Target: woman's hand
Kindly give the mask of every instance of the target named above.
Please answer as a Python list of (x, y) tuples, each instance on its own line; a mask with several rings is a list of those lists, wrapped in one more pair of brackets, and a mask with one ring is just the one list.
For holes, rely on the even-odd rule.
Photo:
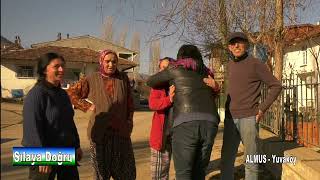
[(93, 104), (92, 104), (89, 109), (90, 111), (95, 112), (96, 108), (97, 107)]
[(259, 110), (257, 115), (256, 116), (256, 122), (259, 123), (262, 118), (264, 113), (260, 110)]
[(203, 81), (205, 84), (213, 89), (217, 88), (216, 87), (216, 83), (214, 79), (209, 75), (208, 74), (208, 78), (204, 78)]

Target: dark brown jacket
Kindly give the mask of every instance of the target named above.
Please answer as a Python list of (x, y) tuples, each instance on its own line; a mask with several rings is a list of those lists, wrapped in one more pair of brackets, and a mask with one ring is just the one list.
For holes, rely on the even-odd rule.
[[(255, 116), (260, 109), (263, 113), (267, 110), (280, 93), (282, 88), (281, 84), (272, 74), (267, 68), (265, 64), (259, 60), (250, 56), (242, 60), (237, 62), (233, 61), (229, 61), (228, 66), (228, 81), (229, 81), (227, 90), (228, 96), (226, 106), (226, 110), (230, 110), (231, 114), (233, 118), (242, 118), (251, 116)], [(261, 96), (261, 90), (263, 82), (268, 87), (268, 93), (266, 99), (261, 103), (259, 103)]]
[(91, 106), (91, 104), (83, 100), (87, 98), (96, 106), (96, 111), (92, 113), (89, 121), (88, 128), (88, 135), (89, 139), (97, 143), (102, 142), (107, 132), (108, 133), (113, 133), (123, 137), (130, 137), (132, 131), (133, 125), (132, 121), (134, 108), (131, 93), (131, 89), (129, 83), (128, 77), (125, 73), (117, 72), (114, 76), (106, 78), (107, 77), (103, 77), (98, 73), (94, 73), (71, 87), (68, 91), (71, 100), (75, 107), (85, 111)]

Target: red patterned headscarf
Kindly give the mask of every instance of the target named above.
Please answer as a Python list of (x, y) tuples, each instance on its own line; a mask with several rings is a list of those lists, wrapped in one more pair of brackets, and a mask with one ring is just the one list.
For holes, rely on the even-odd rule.
[(109, 49), (105, 49), (107, 50), (103, 50), (100, 52), (99, 65), (99, 71), (101, 75), (105, 77), (108, 76), (105, 71), (104, 68), (104, 59), (106, 55), (111, 54), (115, 55), (115, 56), (118, 62), (118, 56), (116, 52)]

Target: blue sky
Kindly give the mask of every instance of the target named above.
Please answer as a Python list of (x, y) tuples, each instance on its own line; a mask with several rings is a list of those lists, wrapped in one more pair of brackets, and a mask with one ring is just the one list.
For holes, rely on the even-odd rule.
[[(102, 17), (113, 16), (114, 38), (117, 38), (123, 27), (126, 26), (129, 28), (127, 38), (126, 47), (130, 48), (132, 35), (135, 31), (140, 33), (141, 39), (141, 46), (140, 44), (141, 54), (140, 58), (141, 64), (141, 72), (146, 73), (148, 72), (149, 45), (148, 40), (158, 29), (155, 25), (147, 22), (152, 20), (155, 14), (154, 0), (103, 0), (103, 13), (101, 13), (100, 5), (102, 0), (1, 0), (1, 35), (12, 41), (16, 35), (20, 35), (23, 47), (30, 47), (31, 44), (46, 41), (55, 40), (59, 31), (64, 38), (68, 32), (71, 37), (84, 35), (88, 34), (97, 37), (101, 37), (102, 31)], [(161, 40), (162, 45), (161, 50), (161, 56), (170, 56), (175, 57), (180, 44), (173, 38)]]
[[(136, 31), (140, 33), (141, 37), (141, 55), (140, 59), (141, 63), (141, 72), (148, 73), (149, 51), (149, 46), (148, 41), (153, 34), (160, 28), (155, 24), (149, 23), (154, 17), (157, 9), (154, 5), (155, 0), (1, 0), (1, 35), (14, 42), (14, 36), (20, 35), (23, 46), (28, 48), (31, 44), (41, 42), (55, 40), (58, 32), (61, 32), (64, 38), (68, 32), (71, 37), (89, 34), (97, 37), (101, 37), (102, 27), (102, 17), (112, 16), (114, 20), (114, 39), (124, 26), (128, 26), (128, 33), (126, 47), (131, 47), (131, 34)], [(178, 41), (176, 37), (171, 37), (166, 39), (161, 39), (161, 57), (168, 56), (175, 57), (178, 49), (182, 43)], [(299, 17), (298, 20), (305, 23), (315, 23), (320, 20), (320, 0), (313, 0), (315, 6), (310, 6), (303, 12), (303, 16)], [(103, 9), (102, 14), (100, 8), (101, 2), (103, 2)]]

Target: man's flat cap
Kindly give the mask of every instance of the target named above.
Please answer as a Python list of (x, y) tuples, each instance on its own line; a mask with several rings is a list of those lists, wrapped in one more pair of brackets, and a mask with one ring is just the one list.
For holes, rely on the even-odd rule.
[(244, 40), (248, 41), (248, 38), (244, 33), (240, 32), (233, 32), (235, 33), (231, 33), (228, 37), (227, 41), (228, 43), (232, 40), (236, 38), (240, 38)]

